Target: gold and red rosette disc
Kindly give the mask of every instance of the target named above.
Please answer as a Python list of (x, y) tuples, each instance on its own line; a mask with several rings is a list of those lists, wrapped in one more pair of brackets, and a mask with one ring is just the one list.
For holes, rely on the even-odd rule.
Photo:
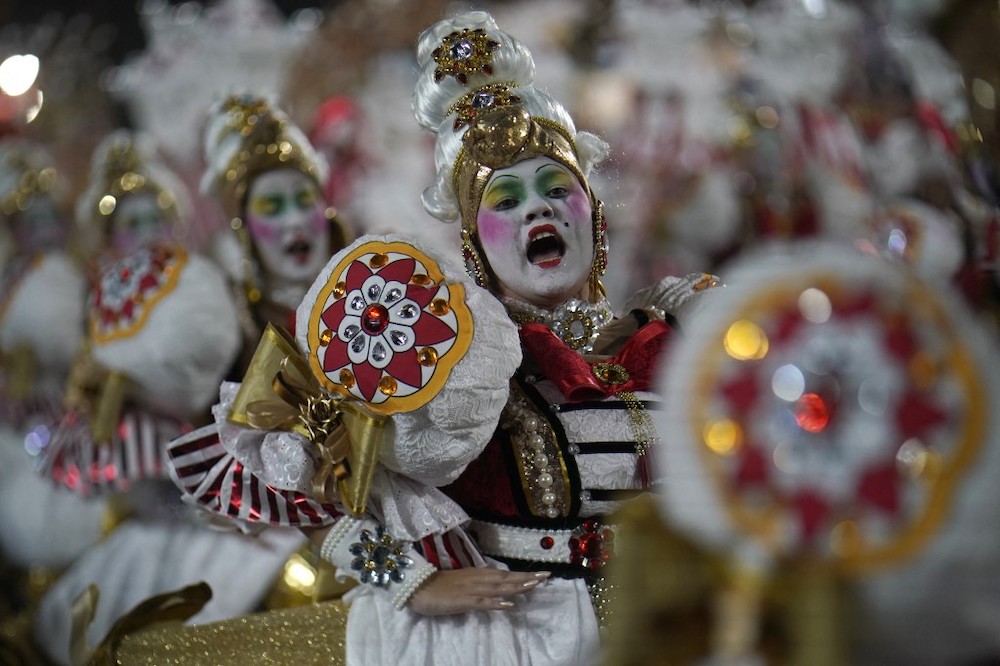
[(663, 507), (671, 521), (718, 548), (749, 539), (775, 557), (816, 560), (847, 574), (896, 562), (922, 548), (945, 520), (965, 477), (996, 426), (989, 408), (994, 392), (989, 369), (997, 367), (992, 347), (957, 297), (920, 280), (906, 267), (833, 244), (813, 244), (756, 254), (723, 273), (727, 283), (685, 327), (685, 338), (660, 373), (667, 408), (656, 424), (665, 435), (660, 473), (664, 475)]
[(452, 369), (467, 352), (473, 335), (473, 318), (466, 303), (464, 285), (447, 279), (436, 262), (417, 247), (403, 241), (370, 240), (355, 247), (332, 268), (309, 308), (305, 334), (309, 366), (326, 389), (366, 402), (374, 411), (386, 415), (415, 410), (430, 401), (443, 387)]

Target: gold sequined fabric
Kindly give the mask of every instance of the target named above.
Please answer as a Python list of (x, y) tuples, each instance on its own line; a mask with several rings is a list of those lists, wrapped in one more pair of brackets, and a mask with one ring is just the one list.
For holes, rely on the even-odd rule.
[(120, 642), (116, 651), (114, 664), (125, 666), (139, 665), (178, 666), (257, 666), (273, 664), (305, 666), (313, 664), (336, 665), (345, 664), (345, 640), (348, 609), (341, 601), (323, 603), (267, 612), (204, 625), (164, 624), (125, 636)]

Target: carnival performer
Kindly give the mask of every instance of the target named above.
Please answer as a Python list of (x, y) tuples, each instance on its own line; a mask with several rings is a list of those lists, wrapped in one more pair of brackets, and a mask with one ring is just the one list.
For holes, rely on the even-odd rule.
[(206, 170), (201, 183), (202, 192), (218, 200), (232, 228), (216, 237), (213, 252), (232, 279), (248, 352), (252, 352), (267, 322), (292, 328), (295, 310), (313, 280), (332, 254), (345, 246), (349, 235), (323, 197), (329, 166), (298, 127), (278, 107), (265, 98), (248, 93), (229, 96), (211, 108), (204, 143)]
[(612, 558), (613, 528), (604, 521), (620, 502), (650, 489), (649, 459), (659, 441), (648, 411), (657, 403), (649, 388), (650, 372), (674, 334), (675, 318), (717, 279), (707, 274), (665, 279), (632, 299), (617, 319), (600, 286), (608, 249), (602, 205), (588, 185), (589, 170), (608, 153), (604, 141), (577, 129), (564, 107), (532, 84), (534, 65), (530, 52), (481, 11), (437, 23), (421, 35), (417, 51), (422, 70), (413, 102), (419, 123), (437, 133), (436, 181), (424, 194), (425, 209), (443, 221), (460, 223), (467, 277), (435, 251), (395, 237), (364, 237), (333, 257), (299, 306), (294, 338), (267, 331), (242, 385), (224, 384), (215, 423), (171, 443), (172, 472), (189, 501), (240, 522), (298, 526), (308, 533), (324, 558), (363, 583), (348, 594), (347, 661), (352, 664), (445, 663), (547, 664), (586, 663), (598, 658), (600, 616), (608, 609), (602, 568)]
[(86, 658), (89, 644), (102, 639), (119, 616), (154, 594), (203, 580), (226, 581), (233, 571), (229, 565), (206, 563), (206, 554), (239, 561), (255, 576), (255, 583), (216, 597), (204, 612), (208, 620), (251, 611), (261, 601), (289, 555), (301, 542), (300, 536), (274, 533), (271, 540), (257, 541), (211, 530), (176, 499), (161, 463), (165, 444), (203, 420), (217, 387), (239, 352), (241, 340), (237, 312), (223, 274), (212, 261), (172, 241), (173, 232), (184, 216), (180, 184), (135, 136), (121, 132), (110, 135), (95, 153), (90, 186), (77, 206), (81, 222), (109, 245), (98, 253), (86, 307), (85, 352), (78, 357), (67, 387), (67, 410), (40, 455), (41, 472), (52, 482), (81, 496), (109, 498), (109, 533), (72, 563), (42, 599), (34, 628), (35, 642), (54, 663), (74, 663)]
[(4, 233), (10, 234), (13, 252), (0, 278), (0, 496), (0, 559), (8, 576), (3, 595), (6, 609), (30, 612), (48, 581), (99, 537), (104, 508), (100, 502), (82, 503), (71, 493), (57, 489), (39, 478), (25, 449), (36, 452), (49, 440), (51, 427), (62, 412), (62, 393), (74, 356), (83, 335), (85, 279), (81, 265), (71, 257), (70, 224), (63, 210), (65, 188), (51, 156), (41, 145), (20, 137), (0, 143), (0, 217)]

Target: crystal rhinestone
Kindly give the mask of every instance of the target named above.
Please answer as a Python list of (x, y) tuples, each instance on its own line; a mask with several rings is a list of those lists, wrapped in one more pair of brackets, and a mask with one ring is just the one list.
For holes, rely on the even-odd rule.
[(373, 347), (371, 351), (371, 357), (373, 361), (380, 362), (384, 360), (387, 355), (387, 351), (384, 344), (381, 342), (376, 342)]
[(414, 305), (409, 303), (400, 308), (399, 313), (400, 316), (405, 319), (411, 319), (417, 316), (419, 309)]
[(378, 299), (382, 289), (378, 284), (373, 284), (368, 287), (367, 294), (370, 301), (374, 301)]
[(370, 335), (380, 335), (389, 324), (389, 314), (385, 307), (379, 304), (372, 304), (365, 308), (361, 316), (361, 326), (364, 331)]
[(351, 309), (357, 311), (362, 309), (365, 305), (365, 301), (363, 297), (358, 295), (351, 299), (350, 306)]
[(355, 381), (353, 373), (349, 370), (345, 368), (340, 371), (339, 376), (339, 383), (343, 384), (345, 387), (350, 388), (354, 386)]
[(333, 291), (333, 296), (338, 299), (343, 297), (346, 292), (346, 283), (342, 281), (335, 284)]
[(366, 338), (363, 336), (358, 336), (352, 341), (351, 346), (352, 350), (356, 353), (360, 353), (364, 349), (366, 342)]
[(582, 490), (584, 491), (581, 491), (579, 496), (581, 501), (588, 501), (591, 499), (591, 495), (590, 491), (586, 490)]
[(327, 346), (331, 341), (333, 337), (333, 331), (329, 329), (324, 329), (319, 337), (319, 342), (320, 346)]
[(579, 454), (580, 450), (580, 447), (576, 444), (571, 444), (568, 446), (568, 450), (570, 454), (575, 455)]
[(552, 486), (554, 482), (552, 475), (547, 473), (542, 473), (537, 480), (538, 485), (544, 488), (548, 488)]
[(392, 396), (396, 393), (398, 386), (397, 382), (392, 376), (384, 376), (379, 382), (379, 391), (388, 396)]
[(396, 302), (402, 297), (403, 293), (400, 289), (394, 287), (387, 292), (385, 298), (386, 304), (390, 304)]
[(450, 53), (453, 59), (458, 60), (465, 60), (472, 56), (474, 52), (474, 45), (467, 39), (462, 39), (451, 45)]
[(390, 332), (390, 339), (393, 344), (397, 346), (401, 346), (406, 344), (409, 339), (407, 335), (403, 332), (398, 330), (394, 330)]
[(474, 108), (487, 108), (493, 105), (495, 101), (495, 98), (493, 94), (487, 91), (481, 91), (474, 95), (471, 100), (471, 106)]
[(555, 541), (553, 537), (549, 536), (545, 536), (540, 539), (540, 545), (543, 549), (548, 550), (554, 547)]
[(418, 352), (418, 362), (425, 367), (429, 367), (433, 366), (437, 363), (438, 357), (436, 350), (430, 347), (425, 347)]
[(344, 335), (346, 340), (351, 340), (357, 336), (361, 331), (361, 327), (353, 324), (346, 327), (344, 331)]
[(552, 411), (557, 413), (561, 411), (561, 406), (558, 404), (551, 404), (550, 407)]

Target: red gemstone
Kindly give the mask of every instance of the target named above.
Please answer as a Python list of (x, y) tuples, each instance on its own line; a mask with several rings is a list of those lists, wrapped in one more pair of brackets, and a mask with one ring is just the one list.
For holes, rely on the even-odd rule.
[(576, 553), (580, 551), (581, 546), (581, 542), (579, 538), (575, 537), (571, 537), (568, 542), (571, 552)]
[(798, 425), (807, 432), (816, 433), (821, 432), (828, 425), (830, 418), (830, 410), (825, 400), (818, 393), (805, 393), (797, 402), (795, 408), (795, 418)]
[(554, 539), (550, 536), (545, 536), (540, 539), (540, 546), (544, 549), (548, 550), (552, 548), (555, 543)]
[(385, 330), (389, 322), (389, 314), (385, 307), (379, 304), (373, 304), (366, 307), (361, 316), (361, 328), (369, 335), (379, 335)]
[(120, 270), (119, 274), (121, 279), (124, 280), (128, 279), (131, 273), (129, 269), (126, 267), (122, 267)]
[(597, 528), (597, 522), (591, 519), (587, 519), (582, 524), (582, 528), (587, 532), (595, 532)]

